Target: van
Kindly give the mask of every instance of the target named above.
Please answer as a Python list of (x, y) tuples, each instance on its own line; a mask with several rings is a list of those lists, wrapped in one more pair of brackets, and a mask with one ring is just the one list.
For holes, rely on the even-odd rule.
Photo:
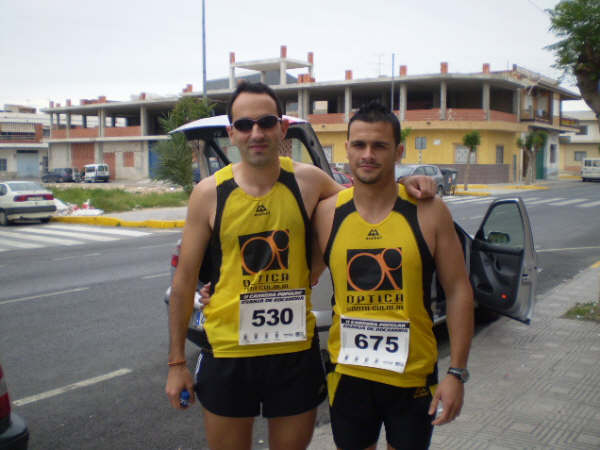
[(85, 175), (84, 176), (84, 181), (89, 183), (99, 181), (108, 182), (110, 177), (109, 166), (106, 164), (89, 164), (84, 166)]
[(595, 180), (600, 180), (600, 158), (585, 158), (582, 162), (582, 167), (581, 174), (583, 182)]

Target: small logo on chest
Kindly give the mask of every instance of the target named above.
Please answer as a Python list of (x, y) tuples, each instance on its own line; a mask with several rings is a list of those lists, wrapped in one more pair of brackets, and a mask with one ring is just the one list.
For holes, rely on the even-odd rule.
[(382, 239), (382, 237), (379, 232), (375, 229), (371, 229), (367, 235), (366, 240), (375, 240)]
[(254, 216), (263, 216), (268, 215), (270, 214), (269, 210), (264, 206), (265, 205), (259, 204), (256, 208)]

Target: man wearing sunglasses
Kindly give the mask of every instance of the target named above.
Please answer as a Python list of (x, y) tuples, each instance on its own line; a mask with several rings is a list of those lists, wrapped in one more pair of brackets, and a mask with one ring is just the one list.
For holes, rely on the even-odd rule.
[[(401, 158), (400, 124), (396, 116), (380, 104), (372, 103), (358, 110), (348, 125), (347, 156), (354, 179), (354, 186), (320, 202), (313, 217), (313, 224), (321, 251), (332, 275), (334, 287), (334, 315), (328, 345), (332, 366), (327, 376), (332, 430), (336, 445), (343, 449), (375, 449), (381, 426), (385, 426), (388, 448), (424, 449), (429, 447), (433, 426), (451, 422), (460, 412), (463, 400), (463, 383), (467, 381), (466, 365), (473, 329), (473, 297), (464, 262), (463, 253), (448, 209), (440, 198), (415, 200), (406, 195), (406, 189), (394, 181), (394, 165)], [(450, 343), (451, 370), (438, 386), (437, 378), (437, 345), (433, 330), (430, 289), (434, 270), (445, 292)], [(440, 401), (444, 411), (436, 418), (435, 413)]]
[[(170, 334), (169, 370), (166, 392), (173, 406), (180, 409), (179, 395), (185, 389), (197, 395), (203, 407), (205, 428), (209, 447), (213, 449), (251, 449), (253, 418), (260, 413), (269, 420), (269, 449), (305, 449), (310, 442), (316, 417), (316, 406), (327, 396), (310, 298), (310, 256), (312, 244), (309, 221), (318, 202), (337, 193), (342, 188), (317, 167), (295, 162), (278, 154), (289, 124), (282, 116), (281, 104), (270, 87), (260, 84), (239, 84), (228, 105), (230, 141), (240, 150), (241, 162), (228, 166), (197, 184), (190, 198), (178, 266), (173, 280), (169, 314)], [(210, 348), (204, 349), (199, 359), (195, 382), (185, 363), (185, 340), (201, 263), (208, 270), (211, 287), (211, 299), (204, 309), (204, 325)], [(428, 179), (410, 180), (413, 185), (421, 183), (424, 193), (413, 187), (411, 192), (417, 195), (433, 195), (435, 189)]]

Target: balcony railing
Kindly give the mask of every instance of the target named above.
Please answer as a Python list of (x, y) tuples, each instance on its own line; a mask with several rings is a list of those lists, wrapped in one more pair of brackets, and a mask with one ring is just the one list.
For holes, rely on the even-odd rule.
[[(106, 127), (104, 130), (104, 137), (116, 137), (139, 136), (141, 135), (141, 126), (132, 126), (130, 127)], [(69, 129), (69, 138), (90, 138), (99, 137), (99, 127), (85, 128), (78, 127)], [(65, 128), (55, 128), (51, 130), (51, 139), (67, 139), (66, 130)]]

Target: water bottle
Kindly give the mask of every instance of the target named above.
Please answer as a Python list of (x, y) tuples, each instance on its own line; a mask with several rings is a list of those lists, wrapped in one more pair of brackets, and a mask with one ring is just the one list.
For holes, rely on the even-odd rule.
[(190, 393), (186, 390), (188, 389), (185, 389), (181, 391), (180, 396), (180, 406), (183, 408), (187, 408), (189, 405)]

